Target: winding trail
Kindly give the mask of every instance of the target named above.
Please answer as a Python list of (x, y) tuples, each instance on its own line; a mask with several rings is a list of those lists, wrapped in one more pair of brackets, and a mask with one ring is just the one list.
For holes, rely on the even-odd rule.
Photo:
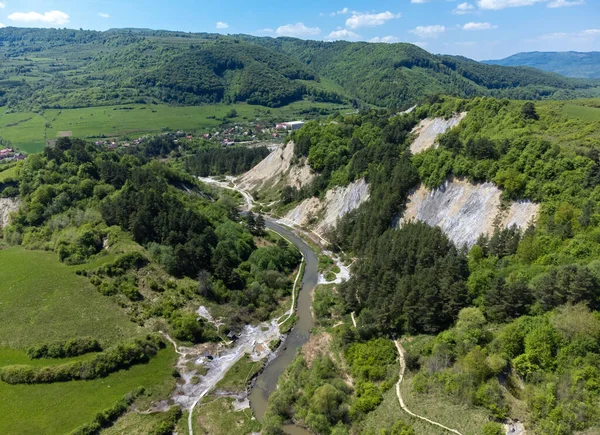
[(403, 380), (404, 375), (406, 367), (404, 352), (404, 350), (401, 344), (398, 340), (395, 340), (394, 343), (399, 353), (400, 367), (399, 379), (396, 385), (396, 393), (401, 407), (405, 412), (414, 417), (422, 420), (426, 422), (458, 435), (462, 435), (459, 431), (445, 426), (437, 422), (431, 420), (427, 418), (414, 413), (408, 409), (403, 400), (400, 389), (400, 386)]

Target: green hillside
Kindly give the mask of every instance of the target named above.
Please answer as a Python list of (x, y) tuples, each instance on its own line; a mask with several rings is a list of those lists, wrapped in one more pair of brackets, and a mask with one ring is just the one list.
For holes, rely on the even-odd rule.
[(384, 107), (395, 106), (407, 107), (419, 101), (425, 96), (440, 93), (464, 97), (481, 96), (492, 96), (500, 98), (531, 99), (541, 99), (545, 98), (560, 99), (599, 95), (600, 82), (569, 79), (560, 76), (531, 69), (512, 68), (484, 65), (463, 57), (434, 55), (414, 45), (402, 43), (394, 44), (375, 44), (360, 42), (332, 42), (306, 41), (289, 38), (264, 38), (246, 37), (249, 41), (282, 51), (300, 60), (315, 70), (321, 77), (326, 78), (341, 86), (352, 96), (368, 103)]
[(485, 66), (465, 58), (433, 55), (411, 44), (380, 44), (307, 41), (288, 38), (260, 38), (243, 35), (230, 36), (143, 30), (113, 30), (106, 32), (48, 29), (0, 28), (0, 106), (23, 111), (141, 103), (164, 103), (176, 105), (189, 105), (244, 102), (276, 107), (306, 98), (318, 101), (337, 102), (355, 100), (379, 106), (409, 106), (429, 95), (442, 93), (464, 97), (489, 96), (528, 99), (554, 98), (559, 99), (598, 95), (597, 82), (570, 79), (533, 70)]
[(518, 53), (503, 59), (482, 61), (484, 63), (492, 65), (513, 66), (525, 66), (537, 68), (541, 70), (560, 74), (564, 76), (578, 78), (589, 78), (600, 79), (600, 52), (571, 52), (530, 52)]

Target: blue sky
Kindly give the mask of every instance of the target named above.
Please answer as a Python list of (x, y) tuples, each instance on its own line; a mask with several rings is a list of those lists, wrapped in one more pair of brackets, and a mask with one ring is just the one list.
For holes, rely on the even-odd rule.
[(263, 0), (212, 0), (0, 0), (0, 26), (61, 27), (103, 30), (118, 27), (137, 27), (195, 32), (242, 33), (266, 36), (294, 36), (307, 39), (332, 40), (340, 39), (379, 42), (413, 42), (434, 53), (461, 54), (478, 60), (501, 58), (520, 51), (557, 51), (572, 50), (583, 51), (600, 50), (600, 0), (403, 0), (370, 2), (365, 0), (337, 1), (302, 0), (287, 2)]

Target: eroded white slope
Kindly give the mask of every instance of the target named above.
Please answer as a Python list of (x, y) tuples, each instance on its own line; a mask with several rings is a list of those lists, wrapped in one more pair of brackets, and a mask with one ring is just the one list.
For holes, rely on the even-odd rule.
[(272, 152), (263, 160), (248, 172), (239, 177), (237, 184), (241, 189), (252, 192), (281, 185), (289, 185), (298, 188), (310, 183), (314, 179), (314, 175), (311, 170), (308, 164), (298, 165), (292, 165), (292, 161), (294, 156), (294, 143), (290, 142)]
[(18, 200), (10, 198), (0, 198), (0, 228), (4, 227), (9, 223), (9, 219), (10, 213), (17, 211), (20, 205), (20, 203)]
[(344, 187), (336, 187), (327, 191), (325, 196), (322, 201), (317, 198), (310, 198), (303, 201), (285, 215), (285, 219), (297, 225), (311, 228), (318, 233), (322, 234), (335, 226), (337, 220), (349, 212), (357, 208), (369, 198), (368, 185), (364, 179), (360, 179)]
[(437, 189), (430, 190), (423, 186), (410, 195), (404, 216), (400, 221), (400, 225), (412, 219), (422, 221), (432, 226), (439, 226), (457, 246), (466, 245), (470, 247), (474, 244), (479, 236), (483, 234), (492, 234), (496, 223), (501, 229), (514, 225), (523, 229), (536, 217), (539, 211), (539, 205), (526, 201), (513, 202), (507, 210), (500, 210), (501, 198), (501, 191), (494, 183), (472, 184), (464, 180), (453, 179), (446, 182)]
[(427, 118), (423, 120), (411, 132), (417, 136), (410, 147), (412, 154), (416, 154), (424, 151), (435, 145), (437, 136), (446, 132), (460, 123), (468, 113), (465, 112), (455, 114), (452, 118), (447, 119), (441, 118)]

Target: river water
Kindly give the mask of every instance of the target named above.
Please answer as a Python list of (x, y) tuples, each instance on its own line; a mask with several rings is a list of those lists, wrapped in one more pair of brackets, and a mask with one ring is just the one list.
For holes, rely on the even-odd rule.
[[(266, 226), (280, 234), (289, 240), (303, 253), (306, 262), (302, 283), (297, 302), (297, 310), (298, 320), (293, 328), (281, 346), (276, 358), (271, 361), (257, 378), (249, 398), (251, 406), (257, 418), (261, 420), (267, 408), (268, 398), (277, 387), (278, 380), (297, 355), (297, 351), (309, 340), (311, 330), (314, 323), (311, 311), (312, 293), (318, 282), (318, 257), (304, 241), (288, 229), (276, 223), (270, 219), (266, 219)], [(310, 433), (306, 430), (297, 426), (289, 425), (284, 428), (285, 432), (291, 435), (305, 435)]]

